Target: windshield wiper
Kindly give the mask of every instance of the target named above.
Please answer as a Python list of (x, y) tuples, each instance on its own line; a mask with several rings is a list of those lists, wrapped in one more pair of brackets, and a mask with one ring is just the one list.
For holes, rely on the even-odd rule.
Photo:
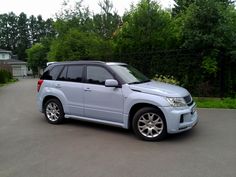
[(130, 85), (135, 84), (139, 84), (149, 82), (152, 80), (145, 80), (143, 81), (139, 81), (128, 83)]

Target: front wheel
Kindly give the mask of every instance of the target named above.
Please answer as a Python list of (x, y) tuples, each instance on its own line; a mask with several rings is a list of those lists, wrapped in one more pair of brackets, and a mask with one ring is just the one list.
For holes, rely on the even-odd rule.
[(61, 102), (57, 99), (51, 99), (49, 100), (48, 100), (44, 106), (44, 110), (45, 116), (48, 122), (52, 124), (58, 124), (62, 123), (62, 122), (64, 119), (64, 113), (63, 108)]
[(147, 108), (143, 108), (136, 112), (133, 119), (132, 126), (133, 129), (135, 134), (140, 138), (144, 140), (151, 141), (159, 141), (163, 139), (166, 135), (167, 133), (166, 129), (166, 124), (165, 119), (163, 115), (158, 109), (150, 107), (145, 107)]

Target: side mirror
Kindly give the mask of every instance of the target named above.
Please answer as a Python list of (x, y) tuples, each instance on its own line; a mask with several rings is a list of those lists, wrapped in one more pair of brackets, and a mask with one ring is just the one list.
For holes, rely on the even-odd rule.
[(119, 85), (117, 80), (111, 79), (107, 79), (105, 82), (105, 86), (108, 87), (118, 87)]

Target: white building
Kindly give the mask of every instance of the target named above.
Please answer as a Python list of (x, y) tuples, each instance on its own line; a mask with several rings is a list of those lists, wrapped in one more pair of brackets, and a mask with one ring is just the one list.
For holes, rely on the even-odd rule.
[(22, 77), (27, 76), (28, 69), (27, 67), (27, 63), (23, 61), (16, 59), (17, 57), (13, 55), (11, 51), (7, 51), (7, 50), (0, 49), (0, 64), (7, 64), (11, 66), (12, 67), (12, 71), (13, 77)]

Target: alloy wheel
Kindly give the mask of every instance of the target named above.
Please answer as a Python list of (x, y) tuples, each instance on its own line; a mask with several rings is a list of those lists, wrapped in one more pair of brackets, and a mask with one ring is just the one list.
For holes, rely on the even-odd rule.
[(60, 111), (59, 107), (56, 103), (52, 102), (51, 101), (48, 105), (47, 103), (46, 110), (46, 115), (49, 120), (53, 122), (57, 121), (60, 117)]
[(137, 123), (139, 132), (144, 136), (148, 138), (154, 138), (160, 135), (162, 132), (164, 128), (164, 123), (160, 116), (158, 114), (149, 112), (151, 113), (146, 113), (140, 116), (140, 117)]

